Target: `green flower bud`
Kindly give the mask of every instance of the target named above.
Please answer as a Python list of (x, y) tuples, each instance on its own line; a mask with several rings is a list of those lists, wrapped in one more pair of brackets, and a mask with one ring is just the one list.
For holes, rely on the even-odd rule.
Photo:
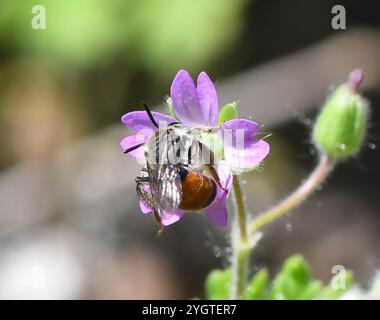
[(366, 128), (367, 111), (368, 103), (363, 97), (356, 92), (363, 78), (362, 70), (354, 70), (350, 75), (348, 83), (339, 86), (330, 96), (325, 103), (321, 112), (317, 119), (313, 132), (313, 139), (321, 152), (335, 159), (342, 159), (354, 155), (359, 151), (364, 139)]

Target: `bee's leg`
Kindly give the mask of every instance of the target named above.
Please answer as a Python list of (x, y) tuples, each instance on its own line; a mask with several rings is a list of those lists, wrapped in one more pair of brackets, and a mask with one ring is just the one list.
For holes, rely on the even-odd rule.
[[(136, 189), (138, 194), (146, 204), (147, 204), (152, 208), (154, 208), (153, 201), (150, 193), (145, 190), (144, 191), (144, 186), (150, 183), (149, 177), (138, 176), (136, 179)], [(161, 218), (157, 210), (155, 209), (153, 210), (154, 218), (159, 227), (159, 229), (157, 233), (157, 237), (161, 236), (164, 230), (164, 226), (162, 223)]]
[(205, 163), (204, 168), (205, 166), (210, 175), (212, 180), (226, 193), (228, 192), (228, 190), (224, 188), (221, 184), (219, 177), (215, 169), (212, 165), (208, 164), (206, 164)]
[(141, 169), (140, 173), (135, 179), (136, 185), (136, 189), (139, 194), (142, 190), (143, 192), (143, 186), (150, 182), (149, 177), (147, 173), (145, 168), (144, 168), (142, 169)]
[(149, 181), (149, 177), (144, 177), (138, 176), (136, 179), (136, 183), (142, 185), (140, 184), (144, 184), (149, 183), (150, 179)]
[(199, 148), (201, 155), (202, 163), (202, 167), (208, 171), (213, 181), (226, 193), (228, 192), (221, 184), (219, 177), (214, 167), (213, 166), (215, 163), (215, 157), (214, 152), (211, 151), (205, 144), (199, 143)]
[(149, 184), (149, 177), (137, 176), (135, 180), (136, 184), (136, 191), (140, 197), (141, 196), (143, 199), (147, 191), (144, 190), (144, 184), (145, 186), (148, 182)]
[(148, 177), (137, 176), (135, 180), (136, 182), (136, 191), (137, 193), (144, 202), (148, 205), (153, 208), (154, 206), (152, 197), (150, 193), (144, 189), (144, 186), (150, 184), (150, 181)]
[(154, 210), (154, 216), (155, 220), (159, 227), (159, 229), (157, 233), (157, 237), (159, 238), (163, 233), (164, 229), (164, 224), (163, 226), (161, 218), (157, 210)]

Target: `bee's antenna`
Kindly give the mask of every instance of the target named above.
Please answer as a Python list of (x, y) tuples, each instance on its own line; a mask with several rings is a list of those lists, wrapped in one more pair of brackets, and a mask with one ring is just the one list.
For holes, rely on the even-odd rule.
[(149, 108), (148, 104), (144, 101), (142, 101), (142, 105), (151, 121), (153, 125), (157, 128), (159, 127), (153, 116), (153, 115), (150, 109)]
[(140, 143), (129, 148), (124, 151), (125, 155), (126, 154), (134, 150), (135, 150), (140, 147), (144, 145), (146, 143), (144, 142), (142, 143)]

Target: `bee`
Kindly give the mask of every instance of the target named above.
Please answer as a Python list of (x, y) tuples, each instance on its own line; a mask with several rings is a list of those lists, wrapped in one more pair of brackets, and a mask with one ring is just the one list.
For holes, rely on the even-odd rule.
[(144, 145), (146, 164), (136, 178), (136, 190), (141, 199), (153, 209), (154, 217), (160, 228), (158, 234), (162, 234), (163, 228), (161, 217), (163, 211), (170, 212), (176, 209), (181, 209), (185, 211), (196, 211), (206, 208), (215, 200), (218, 187), (227, 192), (221, 185), (218, 175), (213, 165), (215, 164), (214, 153), (202, 142), (200, 137), (204, 133), (215, 133), (216, 128), (192, 128), (181, 123), (174, 122), (163, 127), (159, 127), (146, 103), (142, 104), (152, 123), (158, 129), (155, 133), (146, 143), (142, 143), (125, 150), (125, 154)]

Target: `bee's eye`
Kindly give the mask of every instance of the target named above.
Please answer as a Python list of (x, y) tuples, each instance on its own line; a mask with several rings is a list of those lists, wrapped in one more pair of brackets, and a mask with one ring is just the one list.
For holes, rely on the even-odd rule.
[(178, 159), (181, 155), (181, 150), (179, 147), (176, 151), (176, 156)]
[(178, 172), (182, 181), (184, 181), (186, 178), (188, 174), (188, 171), (184, 168), (181, 166), (178, 167)]

